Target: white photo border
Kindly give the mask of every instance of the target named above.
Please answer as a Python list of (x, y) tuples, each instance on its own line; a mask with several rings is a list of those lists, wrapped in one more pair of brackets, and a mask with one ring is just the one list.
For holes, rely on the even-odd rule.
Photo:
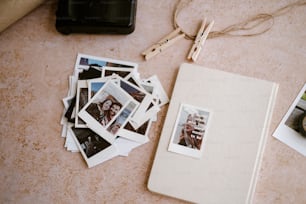
[[(143, 97), (142, 97), (141, 101), (137, 101), (140, 103), (137, 109), (133, 115), (132, 114), (131, 120), (141, 118), (145, 115), (149, 107), (153, 100), (154, 99), (152, 95), (150, 94), (144, 89), (140, 87), (139, 87), (132, 83), (120, 77), (119, 82), (119, 86), (124, 90), (130, 95), (133, 96), (131, 97), (137, 97), (132, 95), (134, 94), (135, 95), (137, 91), (138, 94), (142, 94)], [(136, 98), (134, 99), (137, 100)]]
[[(201, 158), (202, 155), (205, 148), (205, 144), (209, 133), (209, 127), (212, 120), (212, 110), (210, 110), (203, 108), (198, 107), (188, 104), (182, 103), (179, 108), (178, 113), (172, 134), (168, 148), (168, 152), (169, 151), (196, 158)], [(199, 149), (192, 147), (185, 146), (181, 144), (178, 144), (177, 140), (182, 129), (180, 123), (181, 123), (183, 119), (185, 124), (187, 117), (191, 114), (200, 114), (200, 116), (204, 116), (205, 114), (205, 121), (204, 130), (202, 126), (203, 125), (198, 125), (197, 127), (204, 131), (202, 141)], [(200, 122), (203, 122), (202, 117)]]
[(286, 122), (293, 112), (306, 90), (306, 82), (304, 85), (297, 96), (294, 101), (289, 108), (289, 109), (272, 135), (279, 140), (290, 147), (294, 149), (303, 155), (306, 156), (306, 137), (304, 137), (299, 133), (287, 125), (286, 126)]
[[(83, 65), (81, 61), (83, 59), (90, 61), (97, 62), (99, 66), (103, 69), (102, 67), (107, 66), (113, 66), (110, 64), (116, 64), (116, 68), (117, 67), (121, 65), (122, 67), (129, 68), (132, 70), (137, 71), (138, 67), (138, 64), (133, 62), (126, 61), (113, 59), (109, 58), (100, 57), (79, 53), (77, 56), (76, 62), (75, 65), (75, 70), (74, 75), (78, 77), (78, 73), (83, 70), (87, 70), (89, 67), (89, 65)], [(126, 67), (127, 66), (129, 67)]]
[(160, 107), (168, 103), (169, 102), (169, 98), (160, 81), (158, 77), (156, 76), (158, 75), (154, 75), (149, 78), (145, 80), (145, 82), (150, 84), (151, 83), (155, 87), (154, 90), (154, 94), (156, 94), (158, 99), (159, 99), (159, 103), (158, 101)]
[[(152, 122), (152, 120), (148, 120), (148, 121), (144, 123), (141, 127), (137, 128), (138, 129), (130, 130), (125, 127), (125, 126), (119, 131), (118, 135), (121, 137), (123, 137), (139, 143), (145, 143), (150, 140), (148, 136), (149, 132)], [(143, 128), (142, 126), (147, 126), (145, 128), (144, 134), (139, 133), (138, 130), (139, 128)], [(133, 127), (131, 123), (129, 121), (129, 125), (131, 125)]]
[[(95, 95), (95, 96), (88, 101), (88, 102), (79, 113), (78, 115), (87, 123), (87, 126), (109, 142), (112, 143), (115, 141), (116, 135), (112, 134), (108, 129), (113, 123), (117, 118), (121, 116), (122, 112), (126, 110), (129, 106), (134, 105), (135, 106), (126, 120), (130, 119), (129, 118), (133, 113), (136, 109), (138, 107), (139, 103), (133, 99), (130, 95), (123, 90), (117, 85), (112, 81), (108, 81)], [(112, 96), (115, 100), (121, 104), (121, 106), (120, 110), (112, 120), (110, 121), (104, 126), (100, 123), (86, 110), (90, 105), (95, 103), (97, 101), (101, 100), (101, 96), (105, 100), (108, 96)], [(120, 130), (122, 127), (121, 125)]]
[[(130, 77), (133, 73), (133, 69), (132, 71), (131, 68), (127, 68), (117, 67), (104, 66), (102, 70), (102, 77), (109, 77), (113, 75), (114, 74), (126, 79)], [(108, 70), (111, 74), (106, 75), (106, 73)], [(124, 76), (120, 76), (122, 75), (119, 73), (123, 73)]]
[[(117, 149), (115, 145), (110, 144), (105, 148), (100, 151), (89, 157), (87, 156), (82, 147), (77, 137), (72, 129), (74, 127), (70, 127), (68, 131), (72, 134), (71, 135), (80, 151), (82, 156), (87, 164), (89, 168), (90, 168), (106, 161), (111, 159), (119, 154)], [(89, 129), (88, 129), (89, 131), (93, 131)], [(86, 129), (82, 129), (85, 130), (87, 130)]]
[[(87, 128), (87, 126), (85, 122), (83, 124), (82, 121), (78, 115), (79, 112), (82, 107), (80, 107), (80, 101), (81, 93), (81, 89), (86, 89), (87, 94), (89, 94), (88, 91), (88, 89), (87, 80), (78, 80), (77, 85), (76, 103), (75, 108), (75, 113), (76, 111), (75, 118), (75, 127), (80, 128)], [(89, 98), (88, 95), (87, 95), (87, 99), (86, 103), (87, 103)]]
[[(91, 79), (87, 80), (88, 91), (88, 95), (89, 101), (95, 94), (92, 93), (97, 93), (106, 83), (109, 79), (110, 78), (94, 78), (96, 79)], [(94, 85), (94, 84), (98, 84), (99, 85)]]

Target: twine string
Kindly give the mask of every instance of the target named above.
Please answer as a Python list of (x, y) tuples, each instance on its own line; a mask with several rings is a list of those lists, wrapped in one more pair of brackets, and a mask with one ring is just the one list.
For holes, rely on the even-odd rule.
[[(295, 7), (306, 6), (306, 0), (299, 0), (299, 1), (292, 3), (280, 8), (275, 11), (271, 13), (266, 13), (258, 14), (243, 21), (229, 26), (219, 31), (211, 31), (208, 36), (208, 38), (225, 37), (225, 36), (230, 37), (249, 37), (259, 35), (264, 33), (270, 30), (274, 23), (274, 18), (280, 16), (284, 15), (289, 12)], [(194, 40), (196, 36), (186, 32), (182, 28), (178, 23), (178, 14), (193, 0), (180, 0), (176, 6), (173, 17), (173, 26), (175, 29), (180, 28), (181, 32), (185, 34), (185, 38), (190, 40)]]

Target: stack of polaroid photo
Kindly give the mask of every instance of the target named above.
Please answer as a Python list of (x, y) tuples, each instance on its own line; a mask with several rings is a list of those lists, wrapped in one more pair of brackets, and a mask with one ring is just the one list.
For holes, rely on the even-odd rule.
[(152, 122), (154, 122), (161, 107), (170, 101), (156, 74), (146, 79), (141, 79), (137, 70), (138, 66), (136, 63), (92, 56), (82, 54), (78, 54), (73, 75), (69, 77), (69, 89), (67, 97), (63, 98), (64, 107), (63, 116), (61, 122), (62, 128), (62, 137), (66, 137), (65, 146), (68, 151), (77, 152), (81, 152), (88, 166), (92, 167), (117, 156), (127, 156), (131, 150), (149, 141), (148, 133)]

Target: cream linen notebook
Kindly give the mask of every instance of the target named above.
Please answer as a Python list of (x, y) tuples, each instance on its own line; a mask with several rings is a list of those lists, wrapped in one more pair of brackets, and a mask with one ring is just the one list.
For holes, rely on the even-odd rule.
[[(214, 204), (230, 204), (251, 203), (262, 156), (278, 87), (275, 83), (234, 74), (185, 63), (181, 65), (173, 91), (168, 110), (148, 182), (148, 188), (153, 192), (196, 203)], [(193, 127), (192, 132), (189, 127)]]

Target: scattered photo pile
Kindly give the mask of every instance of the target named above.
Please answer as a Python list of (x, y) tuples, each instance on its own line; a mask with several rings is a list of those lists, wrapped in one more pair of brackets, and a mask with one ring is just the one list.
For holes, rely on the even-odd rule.
[(151, 124), (156, 120), (158, 113), (162, 106), (168, 103), (169, 99), (156, 75), (146, 79), (141, 79), (138, 71), (138, 66), (136, 63), (92, 56), (83, 54), (78, 54), (73, 75), (69, 77), (69, 90), (67, 96), (63, 99), (64, 107), (63, 116), (61, 121), (62, 129), (62, 135), (65, 139), (65, 148), (69, 151), (81, 153), (88, 166), (91, 167), (118, 156), (128, 156), (129, 152), (135, 148), (148, 142), (149, 138), (148, 135)]

